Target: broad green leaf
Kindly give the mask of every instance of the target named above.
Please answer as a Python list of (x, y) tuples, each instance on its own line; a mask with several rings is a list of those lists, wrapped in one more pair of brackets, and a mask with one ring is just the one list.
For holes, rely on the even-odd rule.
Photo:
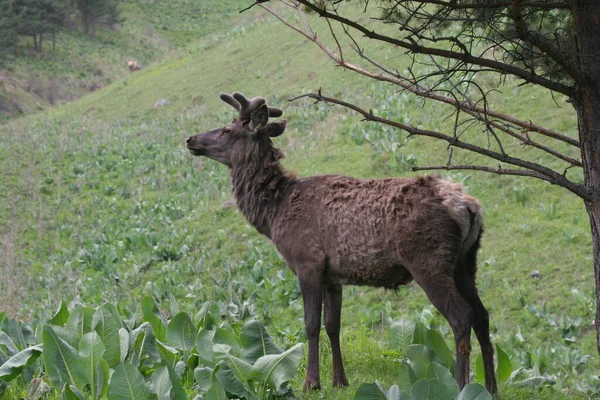
[(472, 383), (466, 385), (461, 392), (457, 400), (492, 400), (491, 394), (483, 387), (478, 384)]
[(108, 391), (108, 383), (110, 375), (110, 370), (107, 362), (103, 359), (97, 362), (94, 372), (94, 381), (96, 386), (94, 391), (95, 399), (103, 398), (107, 395)]
[(67, 306), (66, 302), (62, 301), (61, 302), (59, 307), (57, 310), (54, 315), (47, 323), (53, 325), (57, 326), (64, 327), (67, 322), (69, 315), (68, 307)]
[(228, 398), (225, 391), (221, 385), (217, 382), (215, 382), (209, 389), (206, 394), (206, 399), (215, 400), (228, 400)]
[(120, 363), (123, 363), (127, 357), (129, 350), (129, 332), (124, 328), (120, 328), (119, 330), (120, 352)]
[(97, 392), (98, 388), (102, 388), (103, 385), (96, 380), (99, 378), (104, 380), (103, 372), (99, 364), (103, 357), (105, 351), (105, 347), (101, 340), (99, 335), (95, 332), (88, 332), (83, 336), (79, 345), (79, 351), (80, 373), (85, 382), (90, 385), (92, 398), (97, 400), (101, 394)]
[(194, 370), (198, 365), (198, 361), (199, 359), (197, 354), (191, 354), (185, 363), (186, 365), (186, 369), (184, 374), (181, 380), (183, 384), (184, 383), (192, 383), (194, 380)]
[(173, 368), (174, 370), (177, 374), (180, 380), (182, 378), (185, 372), (186, 368), (186, 364), (183, 360), (179, 360), (175, 365)]
[(279, 354), (283, 351), (277, 347), (262, 324), (256, 320), (250, 320), (243, 325), (240, 337), (240, 343), (242, 347), (241, 354), (241, 358), (247, 362), (254, 363), (259, 358), (265, 355), (272, 354)]
[(194, 347), (194, 340), (196, 336), (196, 328), (192, 321), (190, 316), (186, 312), (181, 312), (173, 317), (173, 319), (168, 323), (166, 335), (167, 344), (181, 350), (188, 352)]
[(428, 329), (424, 324), (420, 322), (416, 322), (414, 327), (414, 331), (412, 343), (415, 344), (421, 344), (426, 345), (427, 343), (427, 333)]
[(147, 296), (142, 300), (142, 309), (145, 322), (149, 322), (153, 329), (156, 338), (160, 341), (164, 343), (166, 338), (166, 323), (155, 302), (151, 297)]
[(251, 390), (248, 386), (246, 381), (240, 380), (233, 371), (229, 368), (225, 367), (226, 368), (220, 367), (215, 372), (215, 376), (220, 385), (228, 392), (240, 398), (244, 398), (248, 400), (258, 399), (250, 390)]
[(476, 358), (475, 361), (475, 378), (477, 382), (484, 382), (485, 380), (485, 376), (483, 362), (482, 355), (483, 354), (479, 353)]
[(436, 379), (440, 380), (443, 385), (449, 390), (453, 397), (451, 398), (456, 398), (460, 392), (458, 384), (456, 380), (452, 374), (449, 369), (444, 366), (434, 362), (432, 362), (426, 371), (425, 376), (426, 379)]
[(183, 385), (180, 377), (171, 366), (167, 366), (168, 372), (172, 383), (171, 396), (171, 400), (187, 400), (187, 396), (183, 387)]
[(57, 336), (63, 340), (71, 346), (71, 347), (78, 348), (80, 339), (76, 332), (74, 332), (62, 326), (58, 326), (50, 325)]
[(303, 355), (301, 342), (283, 353), (276, 355), (266, 355), (259, 358), (254, 364), (251, 369), (251, 377), (260, 382), (267, 382), (274, 390), (279, 390), (282, 384), (292, 379), (296, 373)]
[(152, 375), (152, 385), (155, 393), (156, 393), (158, 400), (170, 400), (171, 396), (171, 390), (173, 386), (170, 378), (168, 370), (166, 365), (157, 369)]
[(67, 383), (65, 383), (62, 390), (61, 397), (62, 400), (86, 400), (82, 393), (74, 386)]
[(397, 385), (394, 385), (390, 387), (386, 393), (387, 397), (388, 400), (410, 400), (411, 398), (409, 394), (401, 390)]
[(19, 322), (19, 326), (24, 339), (26, 344), (26, 347), (38, 344), (40, 342), (36, 336), (35, 332), (29, 326), (22, 322)]
[(34, 363), (38, 358), (42, 352), (42, 345), (37, 345), (35, 346), (29, 347), (22, 351), (15, 354), (0, 366), (0, 380), (9, 381), (19, 376), (24, 368)]
[(142, 375), (133, 364), (120, 364), (115, 369), (113, 374), (112, 374), (108, 392), (108, 400), (147, 400), (151, 395), (145, 385), (144, 377)]
[(6, 362), (10, 357), (7, 352), (5, 347), (0, 347), (0, 366)]
[(403, 320), (396, 321), (392, 323), (388, 332), (388, 342), (390, 343), (391, 347), (404, 353), (405, 353), (409, 345), (413, 344), (413, 340), (415, 331), (415, 324), (413, 321), (402, 319)]
[[(0, 366), (1, 366), (11, 357), (5, 352), (5, 348), (1, 347), (0, 348)], [(0, 380), (1, 383), (3, 381), (1, 380)]]
[(43, 350), (42, 357), (49, 380), (53, 387), (58, 390), (62, 389), (65, 383), (72, 385), (78, 388), (82, 388), (85, 383), (80, 374), (79, 367), (79, 355), (76, 349), (71, 346), (59, 337), (50, 325), (46, 325), (43, 329)]
[(420, 344), (413, 344), (408, 347), (407, 356), (411, 362), (411, 367), (415, 373), (418, 378), (425, 378), (425, 373), (430, 363), (435, 359), (435, 354), (427, 346)]
[(73, 310), (69, 316), (66, 324), (66, 328), (72, 332), (76, 332), (79, 338), (80, 338), (87, 333), (92, 331), (92, 323), (95, 310), (89, 307), (79, 306)]
[(225, 329), (221, 328), (216, 328), (214, 332), (213, 341), (213, 345), (220, 344), (227, 345), (230, 349), (231, 354), (235, 355), (239, 355), (240, 351), (240, 347), (237, 339), (235, 335), (231, 332)]
[(0, 346), (5, 346), (8, 356), (12, 356), (18, 353), (19, 351), (17, 347), (11, 338), (4, 332), (0, 331)]
[(419, 379), (416, 375), (412, 368), (409, 365), (403, 364), (400, 367), (399, 376), (397, 381), (400, 388), (405, 391), (409, 392), (414, 383)]
[(520, 387), (532, 388), (544, 385), (554, 385), (556, 382), (554, 378), (545, 376), (533, 376), (513, 383), (515, 386)]
[(152, 326), (147, 322), (145, 322), (131, 333), (131, 338), (133, 342), (132, 350), (138, 353), (139, 357), (139, 367), (142, 373), (150, 369), (155, 367), (155, 365), (161, 362), (161, 357), (157, 346), (157, 342), (153, 332)]
[(236, 377), (242, 382), (246, 382), (251, 379), (251, 375), (252, 365), (245, 361), (230, 354), (229, 354), (225, 361)]
[(19, 351), (21, 351), (28, 347), (23, 330), (17, 321), (12, 319), (3, 319), (1, 330), (5, 332), (10, 338)]
[(212, 368), (216, 367), (215, 366), (215, 357), (213, 349), (213, 342), (212, 340), (214, 332), (209, 330), (204, 329), (200, 329), (195, 339), (195, 347), (199, 357), (199, 363), (206, 365)]
[(202, 327), (206, 329), (210, 329), (214, 324), (219, 324), (221, 321), (221, 315), (219, 306), (216, 302), (212, 301), (206, 301), (203, 305), (198, 313), (196, 314), (195, 319), (198, 323), (204, 323), (205, 316), (210, 315), (210, 326), (206, 326), (202, 325)]
[(415, 383), (411, 389), (411, 400), (447, 400), (455, 398), (450, 389), (446, 388), (440, 380), (436, 379), (421, 379)]
[(512, 373), (512, 366), (511, 361), (507, 354), (502, 350), (500, 346), (496, 344), (496, 350), (498, 363), (496, 373), (498, 383), (502, 383), (508, 380)]
[(209, 389), (211, 384), (214, 383), (212, 377), (213, 369), (205, 366), (201, 366), (194, 369), (194, 374), (195, 380), (198, 385), (201, 391), (205, 391)]
[(104, 358), (111, 368), (119, 364), (121, 356), (120, 343), (119, 327), (108, 307), (104, 306), (100, 306), (96, 311), (93, 317), (92, 325), (92, 329), (97, 332), (105, 346), (105, 350)]
[(125, 325), (128, 331), (132, 331), (136, 325), (136, 314), (124, 308), (119, 304), (117, 304), (117, 309), (124, 325)]
[(156, 345), (159, 354), (162, 360), (167, 364), (174, 367), (179, 360), (179, 356), (177, 350), (177, 349), (171, 347), (164, 344), (158, 340), (156, 340)]
[(111, 303), (107, 303), (102, 306), (103, 307), (113, 316), (113, 317), (116, 322), (119, 329), (123, 327), (122, 321), (121, 319), (121, 315), (115, 305)]
[(385, 392), (379, 386), (374, 383), (363, 383), (356, 392), (354, 396), (354, 400), (387, 400), (387, 396)]
[(454, 370), (454, 365), (455, 363), (452, 352), (446, 343), (437, 330), (433, 329), (429, 329), (427, 332), (427, 344), (435, 353), (441, 364), (445, 366), (451, 370)]

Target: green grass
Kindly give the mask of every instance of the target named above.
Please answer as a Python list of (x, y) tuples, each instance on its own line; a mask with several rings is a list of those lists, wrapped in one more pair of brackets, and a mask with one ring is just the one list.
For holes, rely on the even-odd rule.
[[(129, 74), (127, 61), (138, 60), (144, 68), (156, 61), (185, 54), (187, 46), (224, 29), (222, 21), (227, 14), (230, 30), (252, 18), (247, 15), (237, 15), (238, 2), (231, 0), (215, 2), (191, 2), (180, 0), (165, 2), (153, 0), (124, 2), (121, 6), (124, 22), (116, 28), (100, 26), (93, 37), (83, 33), (77, 26), (77, 19), (73, 17), (72, 28), (57, 33), (55, 51), (47, 42), (42, 51), (33, 51), (30, 39), (24, 37), (16, 49), (8, 55), (5, 63), (0, 68), (0, 124), (8, 118), (47, 109), (71, 101), (105, 86)], [(2, 102), (13, 105), (12, 112), (3, 112)]]
[[(151, 294), (168, 309), (171, 299), (190, 312), (212, 298), (262, 319), (279, 340), (288, 344), (303, 340), (302, 306), (294, 278), (267, 239), (260, 237), (236, 210), (222, 205), (231, 198), (228, 169), (209, 160), (190, 157), (183, 145), (184, 138), (227, 122), (233, 115), (231, 108), (220, 101), (217, 93), (237, 90), (251, 96), (264, 95), (272, 105), (283, 107), (289, 120), (287, 133), (275, 141), (287, 154), (284, 165), (302, 176), (325, 173), (338, 173), (362, 177), (411, 176), (405, 166), (391, 167), (386, 161), (387, 153), (375, 153), (374, 146), (356, 144), (357, 128), (377, 129), (338, 107), (312, 106), (308, 100), (288, 104), (285, 99), (322, 87), (325, 94), (354, 100), (368, 108), (383, 104), (394, 91), (337, 69), (317, 48), (271, 20), (256, 22), (250, 17), (243, 25), (225, 29), (188, 47), (187, 55), (157, 63), (78, 100), (45, 113), (12, 121), (0, 127), (0, 303), (9, 315), (28, 320), (49, 317), (62, 299), (93, 304), (114, 301), (136, 311), (144, 294)], [(539, 181), (466, 172), (447, 174), (456, 180), (464, 180), (470, 192), (479, 198), (485, 210), (486, 231), (479, 259), (478, 285), (482, 299), (491, 313), (492, 338), (516, 358), (527, 349), (563, 344), (571, 350), (592, 356), (587, 368), (598, 366), (593, 323), (593, 284), (590, 230), (582, 202), (568, 192)], [(391, 320), (418, 316), (429, 303), (420, 289), (413, 284), (394, 293), (372, 288), (347, 288), (344, 295), (343, 350), (352, 387), (345, 391), (330, 389), (331, 373), (326, 338), (321, 349), (322, 391), (303, 398), (350, 398), (360, 383), (377, 380), (393, 385), (398, 358), (390, 355), (381, 335)], [(543, 123), (548, 127), (575, 136), (575, 114), (565, 103), (559, 109), (545, 92), (510, 82), (503, 93), (492, 96), (492, 107)], [(440, 118), (447, 108), (401, 96), (396, 115), (428, 129), (450, 130), (451, 123)], [(419, 166), (445, 163), (445, 144), (416, 137), (405, 142), (400, 134), (400, 153), (413, 156)], [(555, 392), (530, 392), (508, 386), (501, 388), (505, 399), (560, 398)], [(566, 316), (583, 320), (574, 330), (575, 343), (567, 344), (562, 336)], [(578, 372), (573, 372), (564, 398), (577, 398)], [(450, 343), (451, 335), (444, 319), (434, 312), (435, 321)], [(170, 104), (157, 110), (152, 107), (157, 99), (168, 98)], [(551, 161), (526, 148), (525, 153), (553, 166)], [(395, 54), (389, 56), (400, 68), (408, 62)], [(474, 155), (458, 154), (454, 160), (475, 160)], [(518, 143), (507, 143), (507, 151), (521, 151)], [(476, 130), (468, 132), (483, 142), (488, 139)], [(580, 289), (584, 300), (577, 300), (571, 289)], [(539, 280), (528, 277), (533, 270), (541, 271)], [(387, 51), (374, 46), (373, 53), (384, 55)], [(546, 310), (537, 316), (530, 305)], [(170, 34), (180, 29), (168, 22)], [(156, 13), (163, 12), (157, 2), (152, 4)], [(182, 34), (175, 39), (187, 42), (188, 34)], [(525, 342), (514, 339), (519, 329)], [(302, 372), (293, 385), (301, 387)], [(194, 25), (191, 19), (180, 26)]]

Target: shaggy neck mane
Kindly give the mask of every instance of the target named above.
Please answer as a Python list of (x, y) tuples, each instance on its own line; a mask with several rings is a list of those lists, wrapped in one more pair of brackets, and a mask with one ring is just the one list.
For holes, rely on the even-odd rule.
[(250, 149), (246, 147), (234, 153), (232, 169), (232, 178), (233, 190), (239, 208), (251, 224), (262, 234), (271, 238), (271, 229), (272, 223), (279, 210), (281, 203), (285, 197), (289, 185), (296, 181), (295, 177), (284, 169), (279, 161), (284, 155), (280, 150), (272, 146), (269, 139), (268, 143), (257, 141), (250, 144)]

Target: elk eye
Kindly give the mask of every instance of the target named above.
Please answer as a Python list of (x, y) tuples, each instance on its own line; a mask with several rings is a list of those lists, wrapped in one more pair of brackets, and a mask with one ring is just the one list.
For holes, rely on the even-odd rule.
[(227, 128), (224, 128), (222, 132), (224, 134), (230, 134), (231, 132), (231, 130)]

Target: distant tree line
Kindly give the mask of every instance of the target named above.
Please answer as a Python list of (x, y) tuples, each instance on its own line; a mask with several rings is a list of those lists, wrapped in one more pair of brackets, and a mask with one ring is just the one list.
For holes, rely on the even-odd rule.
[(73, 29), (79, 21), (83, 30), (86, 34), (94, 35), (98, 24), (114, 25), (122, 21), (119, 8), (119, 0), (0, 0), (0, 53), (16, 45), (22, 35), (31, 37), (33, 41), (33, 47), (40, 51), (49, 39), (53, 50), (55, 46), (56, 33), (64, 29)]

